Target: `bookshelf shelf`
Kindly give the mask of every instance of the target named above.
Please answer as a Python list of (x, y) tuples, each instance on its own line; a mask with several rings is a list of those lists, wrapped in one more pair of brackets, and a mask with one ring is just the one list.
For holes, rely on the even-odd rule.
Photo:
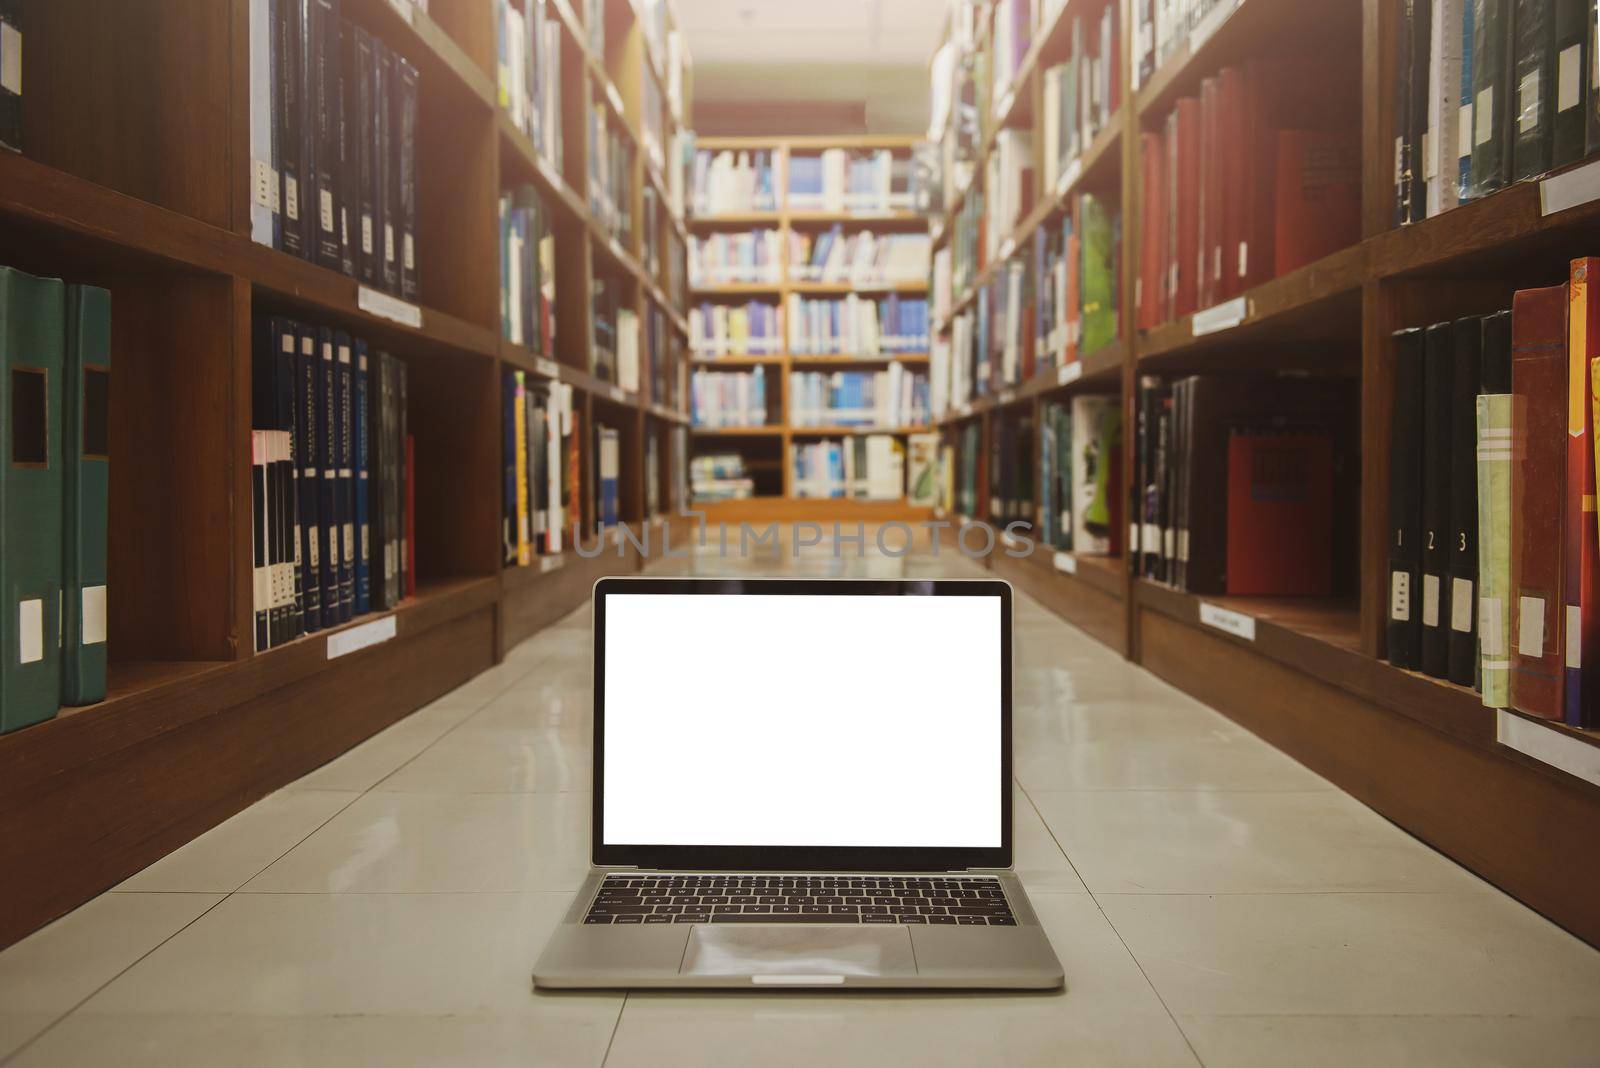
[(1102, 390), (1119, 383), (1125, 360), (1126, 346), (1118, 341), (1083, 356), (1072, 364), (1050, 368), (1015, 387), (979, 397), (955, 410), (946, 418), (939, 421), (940, 426), (951, 425), (1001, 409), (1011, 408), (1055, 392), (1068, 393), (1081, 390)]
[(741, 427), (710, 427), (691, 425), (692, 433), (698, 437), (782, 437), (786, 432), (783, 427), (775, 426)]
[(873, 434), (887, 434), (897, 436), (931, 431), (933, 427), (925, 425), (894, 427), (804, 426), (791, 425), (786, 432), (793, 437), (843, 437)]

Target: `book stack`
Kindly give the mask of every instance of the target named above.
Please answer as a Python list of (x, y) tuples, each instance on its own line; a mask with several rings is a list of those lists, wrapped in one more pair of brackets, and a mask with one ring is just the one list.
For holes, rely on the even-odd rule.
[(252, 462), (255, 649), (267, 649), (371, 611), (390, 609), (415, 590), (414, 541), (410, 536), (413, 474), (407, 424), (407, 376), (405, 363), (383, 351), (369, 353), (366, 341), (327, 327), (311, 327), (279, 316), (259, 320), (254, 343)]
[(693, 375), (691, 397), (691, 417), (694, 427), (713, 429), (760, 427), (767, 423), (767, 400), (764, 368), (759, 367), (747, 372), (717, 372), (698, 370)]
[(879, 300), (852, 294), (842, 298), (813, 299), (792, 293), (788, 296), (787, 315), (790, 352), (794, 354), (872, 356), (926, 351), (928, 346), (927, 300), (923, 298), (903, 298), (895, 294)]
[(614, 239), (628, 246), (632, 233), (633, 147), (627, 135), (612, 121), (604, 97), (595, 92), (588, 95), (588, 177), (590, 210), (602, 228)]
[(535, 555), (560, 554), (564, 546), (564, 527), (576, 523), (575, 500), (576, 444), (572, 386), (536, 378), (519, 371), (504, 370), (502, 383), (504, 496), (503, 501), (503, 566), (530, 566)]
[(1071, 18), (1066, 60), (1043, 70), (1043, 114), (1040, 125), (1043, 141), (1041, 194), (1063, 191), (1063, 183), (1070, 184), (1074, 171), (1072, 164), (1081, 158), (1101, 132), (1107, 128), (1120, 103), (1120, 23), (1115, 5), (1106, 3), (1097, 16)]
[(703, 303), (689, 310), (690, 339), (691, 349), (697, 359), (714, 359), (719, 357), (773, 355), (782, 351), (783, 339), (779, 323), (779, 310), (777, 304), (760, 301), (751, 301), (741, 305)]
[(884, 370), (872, 372), (793, 372), (789, 380), (790, 423), (795, 426), (868, 427), (887, 429), (928, 424), (929, 416), (927, 376), (894, 363)]
[(558, 175), (562, 169), (561, 102), (561, 23), (548, 0), (522, 0), (520, 7), (509, 0), (495, 0), (497, 55), (497, 102), (514, 126), (529, 136), (537, 153)]
[(788, 261), (791, 280), (807, 282), (848, 283), (859, 286), (907, 283), (920, 280), (928, 275), (931, 240), (928, 234), (897, 233), (877, 235), (865, 230), (846, 236), (838, 225), (815, 236), (797, 231), (790, 232)]
[(499, 203), (501, 274), (501, 312), (502, 334), (509, 341), (542, 355), (554, 355), (556, 283), (554, 223), (545, 200), (530, 183), (501, 195)]
[(1595, 75), (1596, 6), (1592, 0), (1407, 0), (1396, 6), (1394, 223), (1403, 225), (1438, 214), (1464, 202), (1600, 152), (1600, 78)]
[(911, 210), (914, 200), (910, 156), (897, 155), (889, 149), (857, 150), (833, 148), (814, 155), (791, 153), (788, 162), (787, 207), (792, 211), (813, 211), (835, 213), (877, 213)]
[(1143, 330), (1227, 300), (1252, 287), (1356, 242), (1360, 236), (1360, 136), (1347, 101), (1360, 98), (1351, 64), (1308, 57), (1256, 59), (1203, 80), (1199, 96), (1178, 99), (1160, 131), (1141, 134), (1141, 179), (1144, 192), (1140, 268), (1135, 293), (1138, 326)]
[(689, 246), (689, 265), (690, 283), (696, 287), (735, 284), (775, 284), (780, 281), (782, 266), (782, 250), (778, 231), (774, 229), (759, 229), (741, 233), (718, 233), (705, 236), (691, 236)]
[(719, 151), (699, 150), (694, 156), (691, 190), (693, 214), (702, 217), (736, 213), (778, 211), (777, 188), (774, 176), (775, 153), (769, 150), (741, 151)]
[(905, 456), (902, 444), (893, 435), (855, 435), (841, 440), (825, 440), (793, 444), (790, 448), (790, 464), (793, 490), (795, 497), (879, 500), (899, 500), (905, 496)]
[(53, 718), (61, 705), (87, 705), (105, 699), (107, 688), (107, 575), (110, 444), (109, 440), (111, 297), (105, 289), (38, 277), (0, 266), (0, 420), (10, 456), (0, 474), (0, 585), (6, 601), (0, 615), (0, 734)]
[(746, 472), (744, 458), (737, 452), (695, 456), (690, 465), (690, 490), (694, 504), (730, 500), (748, 499), (754, 495), (754, 482)]
[(995, 419), (991, 428), (988, 487), (990, 493), (988, 521), (994, 527), (1004, 527), (1012, 523), (1034, 523), (1034, 469), (1033, 422), (1030, 416)]
[(1593, 675), (1600, 658), (1600, 542), (1592, 501), (1596, 491), (1594, 433), (1600, 374), (1600, 257), (1573, 260), (1566, 284), (1516, 292), (1510, 310), (1398, 331), (1393, 336), (1395, 374), (1390, 445), (1389, 588), (1386, 636), (1389, 662), (1480, 689), (1484, 704), (1590, 729), (1600, 728), (1600, 682)]
[(291, 253), (411, 301), (418, 299), (416, 150), (420, 79), (417, 68), (364, 29), (340, 18), (340, 0), (249, 1), (250, 69), (251, 234), (257, 242)]

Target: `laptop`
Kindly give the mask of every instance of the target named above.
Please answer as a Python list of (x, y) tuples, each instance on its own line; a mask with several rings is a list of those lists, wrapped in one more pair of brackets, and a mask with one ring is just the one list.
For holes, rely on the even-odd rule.
[(1011, 588), (1002, 581), (604, 578), (594, 587), (592, 869), (534, 968), (539, 988), (1060, 988), (1062, 968), (1012, 868), (1011, 755)]

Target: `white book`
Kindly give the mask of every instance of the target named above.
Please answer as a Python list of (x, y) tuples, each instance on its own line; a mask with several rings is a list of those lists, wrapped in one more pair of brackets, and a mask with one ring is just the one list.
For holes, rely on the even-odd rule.
[(1459, 157), (1457, 146), (1462, 56), (1462, 0), (1431, 0), (1432, 8), (1427, 110), (1427, 129), (1425, 134), (1423, 160), (1426, 189), (1426, 215), (1431, 217), (1456, 205), (1458, 200), (1457, 168)]
[(280, 177), (275, 162), (272, 86), (273, 34), (268, 0), (250, 0), (248, 11), (249, 37), (251, 191), (251, 235), (253, 241), (270, 247), (274, 245), (275, 220), (281, 208)]

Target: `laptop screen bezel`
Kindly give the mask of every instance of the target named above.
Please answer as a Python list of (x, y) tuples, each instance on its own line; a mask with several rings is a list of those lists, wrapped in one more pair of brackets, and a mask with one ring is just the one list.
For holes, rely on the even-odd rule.
[[(607, 577), (596, 581), (593, 597), (593, 767), (592, 862), (596, 865), (682, 870), (823, 871), (946, 871), (973, 868), (1010, 868), (1012, 864), (1012, 589), (1001, 580), (700, 579)], [(609, 594), (730, 596), (735, 595), (997, 597), (1001, 599), (1001, 776), (1001, 844), (997, 847), (894, 847), (646, 845), (603, 842), (605, 783), (604, 755), (605, 713), (606, 602)]]

